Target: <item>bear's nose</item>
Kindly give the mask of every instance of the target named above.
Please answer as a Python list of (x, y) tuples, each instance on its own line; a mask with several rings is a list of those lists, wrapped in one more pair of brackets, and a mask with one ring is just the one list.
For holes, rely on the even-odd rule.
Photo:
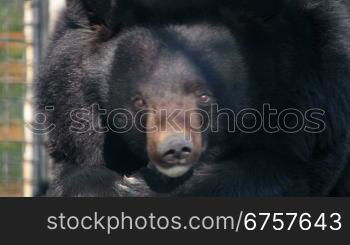
[(177, 136), (171, 136), (166, 139), (163, 143), (158, 146), (158, 153), (161, 158), (163, 163), (171, 166), (176, 165), (184, 165), (188, 164), (188, 158), (191, 156), (193, 147), (193, 143), (190, 141), (185, 139), (184, 136), (180, 136), (176, 135)]

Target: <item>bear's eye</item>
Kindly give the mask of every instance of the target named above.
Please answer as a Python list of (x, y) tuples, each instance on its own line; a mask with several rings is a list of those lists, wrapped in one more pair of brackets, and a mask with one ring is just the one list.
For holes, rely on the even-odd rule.
[(146, 101), (144, 99), (140, 98), (134, 100), (134, 105), (139, 108), (142, 108), (146, 106)]
[(200, 100), (202, 103), (206, 103), (210, 102), (211, 98), (210, 96), (206, 94), (202, 94), (200, 97)]

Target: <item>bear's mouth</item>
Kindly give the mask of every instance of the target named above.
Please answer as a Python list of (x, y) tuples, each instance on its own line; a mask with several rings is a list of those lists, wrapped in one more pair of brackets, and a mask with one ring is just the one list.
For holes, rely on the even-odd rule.
[(183, 176), (189, 172), (192, 168), (193, 167), (189, 165), (185, 166), (175, 166), (167, 168), (161, 167), (160, 165), (154, 164), (155, 168), (162, 174), (168, 177), (173, 178), (179, 178)]

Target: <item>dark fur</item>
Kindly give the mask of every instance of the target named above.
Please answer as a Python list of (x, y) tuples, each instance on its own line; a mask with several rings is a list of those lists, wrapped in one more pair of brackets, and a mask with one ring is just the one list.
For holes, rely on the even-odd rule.
[[(348, 142), (350, 119), (350, 13), (345, 0), (245, 1), (204, 0), (190, 1), (139, 0), (131, 1), (95, 1), (71, 0), (57, 26), (46, 60), (43, 64), (36, 88), (36, 98), (39, 111), (47, 114), (48, 124), (55, 123), (56, 129), (49, 134), (49, 148), (57, 169), (50, 194), (54, 196), (155, 196), (159, 195), (202, 196), (308, 196), (348, 195), (341, 179), (348, 164)], [(159, 57), (155, 55), (158, 41), (168, 44), (164, 49), (169, 53), (179, 51), (197, 67), (220, 106), (236, 110), (247, 107), (260, 109), (263, 103), (270, 103), (272, 107), (282, 110), (286, 108), (296, 108), (303, 111), (313, 108), (320, 108), (326, 111), (325, 117), (327, 129), (319, 134), (300, 133), (294, 134), (269, 134), (261, 132), (254, 134), (231, 134), (207, 135), (208, 147), (200, 162), (191, 173), (179, 179), (167, 179), (146, 167), (147, 161), (145, 135), (132, 131), (128, 134), (98, 133), (93, 131), (77, 134), (70, 130), (74, 125), (69, 116), (70, 111), (97, 104), (106, 109), (125, 107), (129, 109), (128, 99), (139, 86), (141, 78), (146, 77), (148, 69)], [(209, 36), (223, 42), (222, 51), (204, 51), (207, 44), (212, 45)], [(144, 90), (168, 89), (169, 83), (145, 82)], [(107, 123), (104, 116), (97, 113), (85, 120), (103, 125)], [(54, 106), (55, 110), (51, 112), (44, 111), (46, 106)], [(133, 181), (123, 178), (124, 174), (133, 175)], [(231, 73), (223, 68), (227, 66), (232, 67)], [(196, 35), (195, 29), (206, 34)], [(225, 59), (219, 59), (226, 54)]]

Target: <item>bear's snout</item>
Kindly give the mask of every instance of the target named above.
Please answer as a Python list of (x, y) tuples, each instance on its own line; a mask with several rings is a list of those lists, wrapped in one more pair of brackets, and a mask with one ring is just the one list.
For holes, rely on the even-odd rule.
[(172, 167), (178, 165), (187, 165), (190, 157), (192, 154), (193, 147), (193, 143), (189, 140), (183, 139), (185, 138), (180, 135), (172, 135), (165, 140), (160, 144), (158, 146), (157, 153), (162, 162), (162, 163), (168, 167)]
[[(159, 134), (149, 134), (148, 151), (149, 157), (152, 165), (154, 165), (159, 172), (169, 177), (174, 178), (180, 177), (184, 175), (197, 163), (202, 151), (202, 147), (200, 143), (200, 135), (195, 135), (195, 137), (188, 138), (183, 134), (179, 133), (167, 134), (166, 132)], [(164, 138), (164, 133), (166, 135)]]
[(198, 161), (204, 150), (202, 133), (201, 128), (201, 118), (198, 113), (191, 113), (198, 109), (196, 102), (193, 96), (180, 99), (174, 98), (160, 98), (153, 103), (149, 103), (149, 107), (153, 110), (147, 116), (147, 151), (150, 162), (160, 173), (172, 178), (177, 178), (186, 174)]
[(175, 134), (169, 136), (159, 143), (154, 151), (149, 154), (154, 156), (150, 158), (154, 159), (151, 164), (155, 165), (156, 169), (163, 174), (169, 177), (174, 178), (180, 177), (187, 173), (191, 169), (193, 165), (197, 160), (194, 151), (194, 146), (191, 140), (185, 139), (184, 135)]

